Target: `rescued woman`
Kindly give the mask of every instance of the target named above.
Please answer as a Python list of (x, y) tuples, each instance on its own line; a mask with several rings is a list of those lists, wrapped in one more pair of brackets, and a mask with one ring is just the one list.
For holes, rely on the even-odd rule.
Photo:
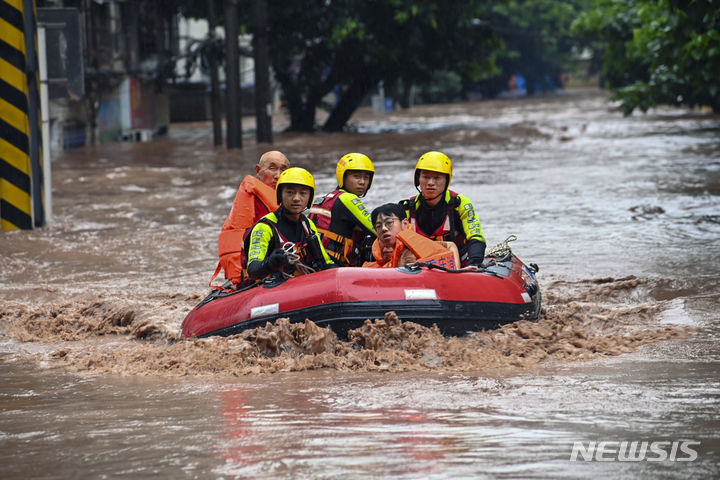
[[(405, 212), (399, 204), (389, 203), (373, 209), (371, 216), (374, 227), (379, 234), (372, 246), (372, 251), (375, 261), (363, 263), (363, 267), (398, 267), (417, 262), (436, 265), (452, 270), (460, 269), (460, 263), (457, 249), (454, 244), (450, 242), (434, 241), (415, 232), (406, 216)], [(472, 269), (476, 267), (466, 267)]]

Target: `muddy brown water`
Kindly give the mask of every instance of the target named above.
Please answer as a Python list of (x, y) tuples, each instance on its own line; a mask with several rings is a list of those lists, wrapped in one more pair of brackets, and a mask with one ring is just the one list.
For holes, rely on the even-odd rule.
[[(184, 341), (178, 339), (181, 320), (208, 292), (207, 282), (216, 265), (216, 237), (239, 183), (268, 145), (256, 145), (248, 133), (242, 152), (213, 148), (208, 124), (173, 125), (169, 136), (149, 143), (105, 145), (66, 152), (53, 161), (54, 219), (45, 229), (0, 233), (0, 478), (394, 478), (711, 478), (720, 475), (720, 315), (720, 118), (704, 112), (665, 108), (624, 119), (601, 91), (574, 90), (546, 97), (423, 107), (378, 115), (364, 108), (353, 118), (354, 133), (309, 136), (276, 132), (274, 147), (315, 174), (319, 193), (334, 187), (334, 164), (342, 154), (357, 150), (371, 156), (378, 171), (366, 200), (370, 208), (413, 195), (412, 168), (420, 153), (441, 149), (454, 159), (453, 188), (473, 199), (490, 246), (517, 234), (512, 250), (524, 260), (538, 264), (544, 305), (541, 319), (452, 339), (393, 316), (371, 320), (344, 342), (312, 323), (270, 326), (234, 337)], [(636, 461), (628, 461), (622, 442), (637, 442)], [(600, 452), (572, 457), (574, 445), (589, 449), (593, 441)]]

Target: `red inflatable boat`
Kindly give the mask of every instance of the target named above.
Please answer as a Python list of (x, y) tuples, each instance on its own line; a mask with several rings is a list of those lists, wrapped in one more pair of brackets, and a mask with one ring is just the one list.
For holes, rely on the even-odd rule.
[(402, 321), (412, 321), (429, 327), (436, 323), (442, 333), (449, 335), (462, 335), (470, 331), (496, 328), (501, 325), (521, 320), (535, 320), (539, 317), (541, 297), (534, 273), (538, 270), (536, 265), (527, 266), (511, 253), (503, 261), (488, 259), (489, 266), (480, 271), (451, 271), (431, 265), (415, 264), (398, 268), (337, 268), (281, 280), (270, 280), (236, 292), (214, 291), (189, 313), (182, 325), (182, 338), (234, 335), (244, 330), (262, 326), (279, 318), (288, 317), (291, 322), (304, 322), (307, 318), (322, 327), (329, 326), (342, 338), (346, 336), (348, 330), (361, 327), (366, 319), (382, 318), (386, 312), (394, 311)]

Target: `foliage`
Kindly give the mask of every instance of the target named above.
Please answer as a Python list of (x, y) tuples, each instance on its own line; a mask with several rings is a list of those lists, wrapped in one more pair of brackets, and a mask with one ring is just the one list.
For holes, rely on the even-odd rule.
[(637, 108), (644, 112), (660, 104), (697, 106), (702, 105), (710, 106), (716, 114), (720, 112), (720, 2), (715, 0), (595, 0), (593, 9), (579, 16), (572, 28), (575, 33), (584, 37), (595, 54), (602, 58), (602, 74), (609, 87), (614, 91), (614, 98), (620, 101), (624, 114), (629, 115)]
[(495, 3), (487, 19), (488, 25), (504, 39), (506, 50), (498, 52), (496, 63), (499, 68), (497, 75), (484, 79), (476, 86), (484, 96), (493, 96), (499, 89), (507, 86), (510, 76), (514, 74), (523, 75), (526, 79), (529, 94), (554, 88), (562, 85), (561, 75), (573, 68), (573, 60), (575, 41), (570, 35), (570, 27), (574, 19), (587, 4), (587, 0), (510, 0)]
[[(315, 129), (316, 109), (327, 104), (328, 93), (335, 92), (337, 100), (330, 108), (330, 113), (321, 129), (328, 131), (340, 131), (357, 108), (382, 80), (388, 92), (411, 92), (410, 85), (418, 85), (419, 101), (461, 98), (462, 89), (478, 89), (486, 96), (493, 96), (506, 88), (510, 75), (518, 73), (526, 76), (530, 94), (549, 83), (560, 85), (560, 74), (568, 69), (572, 50), (572, 40), (568, 35), (570, 23), (587, 0), (466, 0), (462, 2), (441, 2), (437, 0), (310, 0), (302, 2), (282, 0), (266, 0), (268, 7), (268, 35), (271, 64), (290, 118), (290, 130), (311, 131)], [(203, 5), (197, 0), (176, 0), (185, 15), (202, 15)], [(240, 0), (241, 22), (247, 27), (253, 0)], [(457, 87), (457, 75), (461, 80), (461, 87)], [(223, 1), (218, 0), (215, 5), (222, 7)]]
[(434, 73), (427, 83), (420, 84), (415, 92), (414, 97), (415, 103), (419, 104), (430, 103), (445, 103), (454, 102), (462, 100), (462, 93), (463, 89), (462, 78), (457, 73), (448, 71), (439, 71)]
[(494, 68), (491, 54), (499, 45), (498, 39), (487, 29), (478, 27), (473, 21), (484, 12), (482, 3), (476, 0), (461, 2), (439, 2), (432, 0), (345, 0), (332, 1), (312, 0), (300, 4), (278, 0), (269, 0), (270, 22), (269, 28), (270, 50), (274, 72), (281, 85), (291, 121), (291, 129), (308, 131), (314, 128), (315, 109), (325, 95), (333, 89), (338, 93), (338, 100), (322, 128), (328, 131), (341, 130), (354, 111), (382, 79), (387, 86), (399, 83), (422, 83), (432, 76), (433, 72), (446, 69), (459, 71), (472, 76)]

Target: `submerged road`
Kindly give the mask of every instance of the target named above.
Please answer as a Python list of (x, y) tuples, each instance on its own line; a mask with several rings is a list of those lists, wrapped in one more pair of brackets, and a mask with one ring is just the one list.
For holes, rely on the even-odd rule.
[(208, 293), (207, 283), (216, 265), (217, 235), (239, 184), (265, 148), (248, 139), (244, 151), (213, 150), (210, 125), (173, 125), (169, 136), (149, 143), (103, 145), (65, 152), (53, 162), (54, 218), (48, 228), (0, 234), (0, 473), (2, 478), (352, 478), (711, 478), (720, 476), (720, 379), (720, 317), (717, 312), (720, 289), (720, 118), (706, 113), (666, 107), (625, 119), (602, 92), (587, 90), (536, 98), (416, 107), (413, 111), (378, 114), (363, 108), (352, 120), (355, 132), (333, 135), (302, 135), (277, 132), (273, 147), (315, 174), (319, 194), (334, 188), (334, 165), (342, 154), (357, 150), (373, 158), (377, 172), (366, 202), (370, 208), (414, 195), (412, 167), (425, 150), (442, 150), (455, 161), (451, 188), (472, 198), (491, 246), (514, 234), (513, 251), (527, 262), (537, 263), (544, 304), (542, 320), (452, 339), (407, 324), (392, 331), (380, 321), (358, 333), (364, 344), (342, 342), (312, 327), (290, 339), (271, 326), (245, 338), (178, 341), (179, 327), (186, 313)]

